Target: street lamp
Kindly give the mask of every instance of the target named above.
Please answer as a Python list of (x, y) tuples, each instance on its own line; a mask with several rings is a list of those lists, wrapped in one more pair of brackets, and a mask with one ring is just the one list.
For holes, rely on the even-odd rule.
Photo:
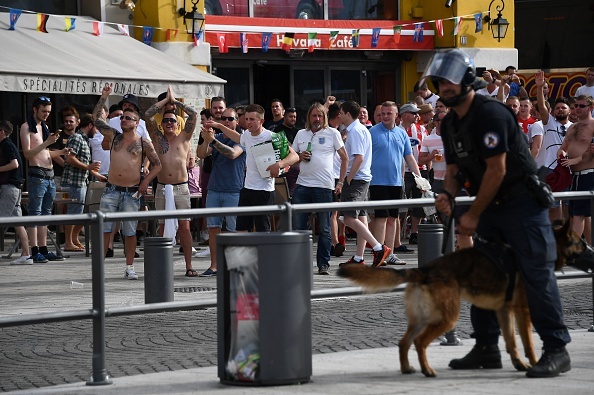
[[(186, 28), (186, 32), (193, 35), (199, 33), (202, 29), (204, 25), (205, 21), (204, 14), (197, 12), (197, 5), (200, 0), (190, 0), (192, 7), (191, 11), (186, 11), (186, 0), (184, 0), (184, 7), (179, 9), (179, 15), (183, 17)], [(191, 27), (187, 26), (189, 21), (191, 23)]]
[(506, 36), (507, 30), (509, 26), (509, 22), (503, 17), (501, 12), (504, 8), (505, 4), (503, 0), (498, 0), (501, 2), (501, 6), (498, 5), (495, 7), (498, 13), (496, 18), (493, 20), (491, 20), (491, 6), (495, 0), (492, 0), (489, 5), (488, 15), (485, 16), (484, 21), (488, 22), (494, 38), (498, 40), (498, 42)]

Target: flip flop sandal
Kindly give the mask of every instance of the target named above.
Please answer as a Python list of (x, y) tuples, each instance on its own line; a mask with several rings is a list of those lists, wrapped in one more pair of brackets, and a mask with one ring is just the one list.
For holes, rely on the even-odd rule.
[(198, 274), (196, 270), (192, 269), (187, 269), (186, 272), (185, 276), (188, 277), (198, 277)]

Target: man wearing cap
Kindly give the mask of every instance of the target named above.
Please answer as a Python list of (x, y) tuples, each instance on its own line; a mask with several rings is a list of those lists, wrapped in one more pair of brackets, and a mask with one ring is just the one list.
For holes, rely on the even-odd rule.
[[(524, 282), (532, 322), (543, 343), (544, 352), (538, 362), (527, 370), (527, 377), (554, 377), (571, 369), (570, 358), (565, 346), (571, 340), (563, 319), (563, 313), (554, 269), (556, 258), (555, 240), (548, 214), (548, 206), (551, 199), (550, 191), (542, 188), (538, 180), (536, 166), (514, 115), (502, 102), (476, 94), (472, 87), (476, 78), (475, 64), (467, 54), (458, 49), (435, 54), (422, 78), (430, 78), (439, 91), (443, 102), (452, 109), (442, 121), (441, 129), (446, 161), (445, 192), (436, 197), (436, 208), (448, 216), (452, 215), (451, 198), (465, 185), (470, 195), (476, 197), (467, 212), (460, 216), (457, 227), (460, 234), (472, 237), (475, 233), (485, 240), (497, 240), (509, 244), (516, 257), (515, 262)], [(477, 345), (464, 357), (452, 360), (449, 365), (452, 369), (502, 369), (501, 357), (498, 345), (500, 331), (495, 312), (472, 305), (471, 320)]]
[[(125, 94), (122, 99), (117, 105), (124, 111), (127, 109), (131, 109), (135, 111), (140, 114), (140, 108), (138, 103), (138, 99), (135, 95), (131, 94)], [(140, 137), (148, 139), (150, 142), (150, 137), (146, 127), (146, 122), (140, 118), (136, 132)], [(121, 123), (119, 117), (114, 117), (109, 120), (109, 126), (114, 129), (115, 129), (122, 134)]]
[(114, 104), (109, 107), (109, 111), (107, 115), (108, 120), (109, 119), (115, 118), (117, 117), (118, 118), (124, 113), (119, 105), (120, 104)]
[[(33, 112), (25, 123), (21, 124), (20, 135), (23, 154), (29, 163), (28, 178), (28, 187), (29, 197), (28, 216), (51, 215), (56, 192), (52, 159), (57, 156), (64, 155), (68, 152), (67, 148), (54, 151), (49, 151), (49, 146), (57, 141), (60, 135), (59, 131), (51, 134), (46, 122), (51, 112), (52, 106), (51, 100), (47, 97), (42, 96), (35, 99), (33, 103)], [(48, 261), (61, 261), (65, 258), (47, 250), (47, 226), (32, 226), (27, 228), (31, 250), (31, 257), (34, 263), (44, 263)]]
[(420, 116), (421, 121), (422, 125), (428, 125), (429, 123), (433, 118), (435, 114), (433, 106), (430, 104), (423, 104), (418, 107), (419, 109), (418, 115)]
[[(162, 170), (157, 178), (158, 183), (155, 193), (155, 209), (163, 210), (170, 204), (166, 204), (172, 199), (176, 210), (190, 209), (191, 207), (186, 161), (191, 148), (191, 139), (197, 123), (197, 112), (190, 106), (177, 100), (170, 86), (164, 97), (146, 111), (146, 116), (148, 127), (157, 148), (157, 154), (162, 164)], [(190, 230), (190, 218), (181, 218), (177, 219), (178, 227), (177, 231), (184, 254), (187, 277), (195, 277), (199, 274), (192, 268), (192, 236)], [(178, 124), (177, 116), (172, 106), (176, 109), (181, 109), (190, 115), (181, 134), (177, 134)], [(162, 133), (156, 124), (155, 118), (156, 114), (161, 115), (161, 123), (160, 128), (165, 131)], [(160, 227), (159, 232), (162, 235), (167, 225)], [(171, 109), (161, 114), (161, 110), (167, 107)]]
[[(161, 170), (161, 162), (150, 140), (141, 137), (135, 132), (141, 116), (131, 107), (126, 107), (120, 119), (122, 134), (99, 117), (101, 109), (112, 91), (112, 85), (106, 85), (94, 110), (93, 115), (96, 127), (104, 136), (104, 140), (110, 147), (110, 166), (108, 176), (108, 182), (102, 195), (100, 210), (107, 212), (137, 212), (140, 207), (140, 196), (147, 193), (148, 186)], [(136, 231), (137, 221), (123, 221), (122, 233), (125, 237), (126, 264), (125, 279), (134, 280), (139, 279), (133, 266), (137, 243)], [(104, 257), (106, 254), (114, 222), (106, 222), (104, 228)], [(149, 161), (152, 166), (151, 172), (141, 180), (141, 169), (145, 160)]]
[[(409, 103), (405, 103), (400, 109), (401, 122), (400, 126), (406, 131), (409, 136), (412, 152), (416, 162), (418, 163), (419, 151), (422, 141), (425, 136), (425, 128), (415, 123), (416, 116), (420, 110), (415, 104)], [(409, 244), (417, 244), (418, 232), (418, 224), (425, 215), (422, 207), (416, 207), (411, 209), (411, 232), (409, 239)], [(422, 198), (421, 192), (417, 187), (411, 170), (407, 165), (404, 178), (405, 188), (405, 193), (408, 198)], [(427, 166), (419, 166), (421, 174), (424, 178), (428, 178)]]

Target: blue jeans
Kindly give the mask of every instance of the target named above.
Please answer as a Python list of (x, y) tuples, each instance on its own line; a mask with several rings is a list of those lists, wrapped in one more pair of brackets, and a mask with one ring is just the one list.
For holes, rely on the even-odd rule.
[[(229, 192), (221, 192), (209, 190), (206, 200), (206, 208), (237, 207), (239, 202), (239, 192), (235, 193)], [(223, 220), (222, 216), (218, 217), (214, 216), (215, 217), (207, 217), (207, 224), (208, 228), (222, 227)], [(228, 215), (223, 218), (225, 218), (227, 231), (235, 232), (237, 216)]]
[[(135, 212), (139, 211), (140, 205), (140, 200), (131, 196), (135, 193), (128, 192), (116, 191), (113, 186), (106, 186), (102, 195), (100, 206), (100, 210), (104, 212)], [(135, 236), (138, 221), (122, 221), (122, 234), (125, 236)], [(104, 222), (104, 233), (111, 233), (115, 222)]]
[[(67, 204), (67, 214), (82, 214), (84, 211), (84, 206), (86, 197), (87, 187), (67, 186), (69, 190), (69, 198), (76, 199), (76, 202)], [(64, 184), (63, 187), (67, 187)]]
[[(331, 213), (328, 211), (326, 212), (317, 212), (316, 214), (318, 221), (318, 242), (317, 255), (316, 259), (318, 268), (330, 265), (331, 234), (330, 231), (330, 217)], [(320, 203), (331, 203), (333, 191), (327, 188), (305, 187), (301, 185), (297, 184), (292, 196), (292, 204)], [(306, 230), (309, 213), (296, 213), (293, 219), (293, 228), (296, 230)]]
[(28, 194), (29, 198), (28, 209), (28, 215), (30, 216), (51, 215), (56, 192), (54, 180), (50, 180), (34, 177), (29, 177), (28, 182)]

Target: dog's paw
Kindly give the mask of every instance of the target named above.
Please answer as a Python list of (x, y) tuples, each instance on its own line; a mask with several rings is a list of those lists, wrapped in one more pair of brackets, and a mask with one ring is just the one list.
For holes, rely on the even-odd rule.
[(401, 368), (401, 372), (404, 374), (412, 374), (416, 372), (414, 368), (410, 366), (407, 368)]
[(427, 377), (436, 377), (437, 375), (436, 371), (431, 368), (429, 368), (421, 372)]
[(516, 369), (517, 370), (522, 372), (527, 371), (527, 370), (529, 367), (530, 366), (526, 364), (520, 359), (512, 359), (512, 363), (513, 365)]

